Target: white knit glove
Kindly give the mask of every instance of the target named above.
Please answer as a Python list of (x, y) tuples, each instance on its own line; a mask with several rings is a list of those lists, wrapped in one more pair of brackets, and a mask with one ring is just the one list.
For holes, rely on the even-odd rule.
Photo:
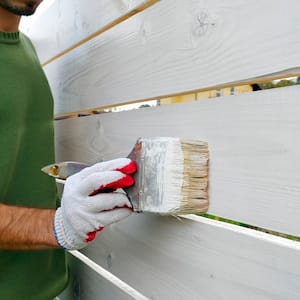
[(134, 162), (127, 158), (121, 158), (115, 160), (99, 163), (84, 169), (78, 173), (69, 177), (66, 181), (60, 207), (57, 209), (54, 220), (54, 229), (56, 240), (61, 247), (69, 250), (80, 249), (84, 247), (95, 238), (97, 232), (102, 230), (105, 226), (119, 221), (129, 216), (132, 212), (132, 207), (125, 193), (121, 190), (115, 190), (128, 187), (134, 184), (134, 179), (128, 174), (133, 174), (136, 170), (136, 166)]

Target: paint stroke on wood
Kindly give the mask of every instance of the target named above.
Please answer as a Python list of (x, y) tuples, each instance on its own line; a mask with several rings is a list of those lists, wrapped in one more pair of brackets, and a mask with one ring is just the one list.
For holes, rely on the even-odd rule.
[[(290, 74), (294, 68), (299, 71), (300, 61), (299, 51), (300, 45), (299, 24), (300, 4), (297, 0), (273, 1), (271, 7), (268, 0), (252, 2), (247, 1), (215, 0), (208, 1), (200, 0), (166, 0), (161, 1), (108, 31), (45, 67), (55, 98), (55, 113), (65, 113), (95, 107), (180, 93), (261, 77), (279, 72)], [(90, 19), (95, 15), (92, 11)]]
[(116, 0), (112, 1), (108, 0), (89, 0), (88, 2), (77, 0), (66, 0), (60, 1), (56, 0), (44, 1), (33, 16), (28, 17), (24, 17), (21, 23), (21, 30), (31, 38), (37, 50), (37, 52), (42, 63), (50, 59), (66, 49), (105, 27), (121, 17), (130, 11), (132, 11), (141, 4), (148, 2), (144, 0)]
[(57, 160), (75, 160), (90, 163), (124, 156), (128, 154), (138, 137), (161, 136), (174, 136), (198, 139), (208, 142), (210, 153), (209, 189), (210, 213), (230, 219), (284, 233), (300, 236), (300, 161), (299, 157), (300, 149), (299, 135), (300, 129), (300, 104), (299, 100), (300, 86), (268, 90), (228, 97), (221, 97), (217, 100), (211, 100), (135, 110), (128, 112), (104, 114), (55, 122), (56, 132)]
[[(231, 299), (298, 300), (300, 296), (300, 272), (298, 266), (300, 262), (300, 249), (296, 242), (290, 242), (291, 247), (285, 243), (271, 242), (271, 238), (264, 238), (264, 234), (260, 233), (257, 238), (253, 235), (248, 235), (238, 230), (228, 230), (205, 222), (190, 220), (184, 220), (180, 221), (174, 218), (162, 217), (142, 214), (132, 216), (118, 224), (108, 227), (98, 235), (94, 243), (83, 251), (87, 255), (99, 264), (140, 291), (150, 299), (178, 299), (200, 300)], [(87, 293), (81, 299), (93, 300), (101, 298), (102, 293), (107, 294), (107, 289), (101, 280), (95, 285), (95, 275), (92, 270), (82, 273), (78, 271), (77, 275), (81, 288)]]

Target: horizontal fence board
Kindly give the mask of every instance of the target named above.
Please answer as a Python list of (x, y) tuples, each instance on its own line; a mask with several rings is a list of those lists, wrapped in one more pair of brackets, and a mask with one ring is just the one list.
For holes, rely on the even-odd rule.
[[(223, 229), (219, 226), (214, 226), (208, 223), (184, 219), (181, 221), (174, 218), (162, 217), (144, 214), (132, 216), (118, 224), (112, 225), (97, 235), (97, 239), (87, 248), (83, 252), (103, 267), (141, 292), (150, 299), (209, 300), (221, 299), (292, 300), (298, 300), (300, 296), (300, 273), (299, 269), (300, 257), (300, 246), (292, 247), (297, 242), (280, 243), (269, 238), (265, 239), (264, 234), (259, 233), (257, 237), (234, 230)], [(86, 296), (79, 298), (88, 300), (101, 299), (102, 293), (109, 295), (102, 281), (90, 280), (97, 275), (92, 272), (76, 272), (82, 289)], [(114, 299), (109, 297), (104, 299)]]
[[(70, 277), (68, 286), (63, 293), (59, 297), (60, 300), (75, 300), (79, 299), (84, 300), (97, 300), (101, 299), (110, 300), (131, 300), (133, 298), (123, 292), (116, 286), (115, 286), (100, 276), (92, 270), (86, 265), (75, 258), (72, 255), (68, 254), (68, 263), (70, 271)], [(88, 280), (89, 285), (85, 284)]]
[[(225, 0), (198, 1), (192, 0), (163, 0), (107, 31), (96, 38), (76, 49), (45, 67), (55, 98), (55, 113), (64, 113), (101, 106), (174, 94), (222, 85), (234, 84), (238, 82), (281, 73), (283, 75), (299, 72), (300, 60), (299, 51), (300, 45), (299, 24), (300, 4), (297, 0), (273, 1), (271, 6), (268, 0), (252, 2), (244, 0), (237, 1)], [(91, 10), (89, 19), (86, 17), (85, 21), (95, 18), (98, 13)]]
[(102, 28), (143, 3), (148, 1), (142, 0), (89, 0), (87, 5), (85, 1), (77, 0), (65, 0), (61, 1), (55, 0), (49, 0), (41, 4), (36, 13), (32, 16), (24, 18), (21, 23), (21, 30), (31, 38), (37, 50), (40, 59), (42, 63), (50, 59), (54, 56)]
[(127, 155), (138, 137), (159, 136), (174, 136), (199, 139), (208, 142), (210, 152), (209, 197), (210, 203), (209, 212), (216, 215), (284, 233), (300, 236), (300, 161), (299, 157), (300, 149), (299, 135), (300, 129), (300, 86), (268, 90), (228, 97), (221, 97), (216, 100), (199, 101), (153, 108), (147, 108), (121, 113), (110, 113), (59, 121), (55, 122), (56, 126), (56, 142), (57, 160), (74, 160), (91, 163)]

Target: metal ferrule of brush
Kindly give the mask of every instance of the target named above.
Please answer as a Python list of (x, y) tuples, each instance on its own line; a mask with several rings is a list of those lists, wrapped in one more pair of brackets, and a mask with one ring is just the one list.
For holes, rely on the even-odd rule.
[(145, 159), (143, 149), (143, 142), (141, 138), (139, 138), (136, 143), (134, 147), (128, 156), (128, 158), (134, 160), (137, 165), (137, 171), (133, 176), (135, 182), (134, 186), (125, 189), (130, 202), (135, 212), (142, 212), (141, 205), (141, 200), (143, 197), (144, 191), (143, 186), (144, 188), (144, 166), (145, 168), (144, 159)]

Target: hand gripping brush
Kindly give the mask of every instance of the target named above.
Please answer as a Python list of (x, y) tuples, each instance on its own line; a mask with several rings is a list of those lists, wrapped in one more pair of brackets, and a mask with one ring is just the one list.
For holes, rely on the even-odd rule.
[[(208, 146), (206, 142), (196, 140), (167, 137), (157, 137), (153, 138), (139, 138), (128, 157), (136, 162), (137, 166), (137, 171), (134, 175), (135, 185), (125, 189), (128, 197), (132, 205), (135, 212), (146, 212), (157, 213), (163, 215), (177, 215), (193, 213), (205, 213), (208, 208)], [(89, 165), (77, 162), (67, 161), (50, 165), (43, 168), (41, 170), (49, 175), (63, 180)]]

